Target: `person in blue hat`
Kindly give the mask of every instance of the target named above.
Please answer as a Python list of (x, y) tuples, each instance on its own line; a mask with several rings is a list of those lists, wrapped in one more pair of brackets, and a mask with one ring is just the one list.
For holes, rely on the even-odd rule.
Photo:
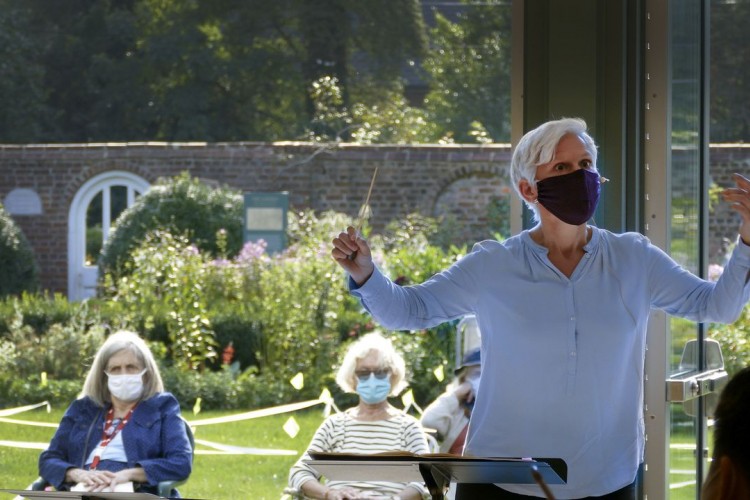
[(480, 348), (475, 348), (465, 353), (460, 366), (455, 370), (456, 380), (447, 387), (446, 391), (426, 408), (421, 419), (422, 425), (426, 428), (435, 430), (440, 444), (440, 452), (462, 455), (470, 417), (478, 387), (481, 371)]

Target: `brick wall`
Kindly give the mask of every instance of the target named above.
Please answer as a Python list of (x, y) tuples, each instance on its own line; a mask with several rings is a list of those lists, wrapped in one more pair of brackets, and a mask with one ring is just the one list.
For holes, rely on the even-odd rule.
[[(432, 215), (449, 214), (468, 242), (487, 237), (488, 204), (496, 197), (515, 197), (510, 187), (508, 169), (511, 153), (509, 145), (395, 146), (391, 145), (369, 146), (343, 145), (319, 146), (304, 143), (119, 143), (115, 144), (0, 146), (0, 201), (14, 188), (27, 188), (37, 193), (43, 207), (40, 215), (13, 215), (33, 246), (42, 271), (44, 288), (65, 293), (67, 289), (67, 246), (69, 209), (74, 196), (86, 181), (103, 172), (117, 170), (132, 172), (153, 184), (160, 177), (172, 177), (185, 170), (195, 177), (218, 181), (243, 191), (289, 191), (292, 208), (310, 207), (318, 211), (333, 210), (356, 215), (366, 193), (374, 168), (378, 167), (378, 179), (371, 202), (373, 214), (371, 223), (377, 230), (391, 220), (416, 211)], [(722, 185), (728, 185), (731, 171), (749, 171), (750, 149), (737, 146), (712, 148), (712, 174)], [(738, 220), (734, 214), (720, 206), (711, 222), (712, 238), (735, 237)]]

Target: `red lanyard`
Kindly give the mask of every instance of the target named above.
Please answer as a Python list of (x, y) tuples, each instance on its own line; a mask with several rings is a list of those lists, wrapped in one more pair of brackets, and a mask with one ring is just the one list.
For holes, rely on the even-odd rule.
[(95, 454), (90, 467), (90, 470), (95, 470), (99, 463), (104, 449), (124, 427), (128, 422), (135, 408), (136, 407), (131, 408), (125, 416), (117, 425), (114, 430), (111, 430), (114, 418), (114, 409), (112, 406), (107, 413), (104, 428), (102, 434), (101, 441), (95, 451)]

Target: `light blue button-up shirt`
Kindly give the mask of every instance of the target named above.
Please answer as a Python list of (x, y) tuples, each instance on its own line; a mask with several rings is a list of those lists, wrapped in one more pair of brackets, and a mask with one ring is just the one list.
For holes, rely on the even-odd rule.
[[(569, 279), (549, 261), (546, 248), (535, 243), (526, 231), (501, 243), (493, 240), (477, 243), (469, 255), (420, 285), (403, 287), (394, 284), (378, 270), (359, 288), (350, 280), (351, 291), (382, 326), (394, 330), (426, 328), (471, 313), (476, 314), (481, 331), (482, 365), (481, 380), (467, 438), (465, 454), (486, 457), (551, 457), (564, 459), (568, 466), (568, 484), (550, 487), (558, 499), (605, 495), (633, 482), (644, 453), (643, 380), (646, 331), (650, 309), (659, 308), (670, 314), (701, 322), (734, 322), (750, 296), (747, 277), (750, 270), (750, 248), (740, 241), (717, 283), (701, 280), (684, 269), (638, 233), (617, 234), (593, 227), (591, 239), (584, 249), (586, 253)], [(503, 485), (505, 489), (532, 496), (542, 494), (537, 486)]]

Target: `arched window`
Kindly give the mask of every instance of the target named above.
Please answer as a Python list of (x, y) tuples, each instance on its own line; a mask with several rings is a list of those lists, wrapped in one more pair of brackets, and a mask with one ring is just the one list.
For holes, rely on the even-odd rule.
[(68, 297), (70, 301), (79, 300), (95, 295), (98, 276), (97, 260), (104, 244), (117, 217), (127, 208), (132, 205), (138, 196), (148, 190), (149, 184), (142, 178), (132, 173), (121, 171), (110, 171), (98, 175), (88, 180), (77, 192), (70, 207), (68, 235)]

